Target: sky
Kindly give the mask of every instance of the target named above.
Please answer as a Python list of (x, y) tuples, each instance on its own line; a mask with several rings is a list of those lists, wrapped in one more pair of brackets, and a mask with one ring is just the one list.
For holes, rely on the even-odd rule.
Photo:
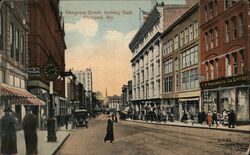
[[(139, 9), (149, 12), (152, 8), (153, 1), (149, 0), (61, 0), (60, 7), (64, 17), (65, 29), (65, 39), (67, 47), (65, 54), (66, 69), (73, 69), (73, 71), (80, 70), (84, 70), (91, 67), (93, 80), (93, 91), (99, 91), (104, 95), (107, 88), (108, 96), (116, 95), (120, 95), (122, 86), (132, 79), (131, 63), (132, 55), (128, 45), (142, 24), (142, 20), (140, 20)], [(174, 3), (183, 4), (185, 0), (165, 0), (165, 3), (172, 4)]]

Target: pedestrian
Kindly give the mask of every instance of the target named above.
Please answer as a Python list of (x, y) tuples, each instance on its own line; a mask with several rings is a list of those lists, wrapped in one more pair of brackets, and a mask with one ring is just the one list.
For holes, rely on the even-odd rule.
[(184, 111), (184, 113), (181, 119), (181, 122), (187, 123), (188, 118), (187, 117), (186, 111)]
[(107, 140), (108, 141), (109, 140), (111, 144), (114, 140), (114, 136), (113, 127), (113, 121), (111, 120), (111, 116), (109, 116), (109, 118), (107, 122), (107, 131), (106, 135), (104, 139), (105, 144)]
[(14, 116), (11, 115), (11, 111), (12, 112), (10, 108), (6, 108), (4, 111), (5, 114), (4, 115), (2, 118), (2, 123), (1, 140), (1, 153), (4, 154), (17, 154), (17, 136), (16, 131), (17, 121)]
[(37, 125), (38, 121), (37, 116), (33, 114), (29, 106), (27, 109), (26, 107), (26, 114), (24, 118), (23, 119), (23, 125), (24, 135), (26, 147), (26, 155), (37, 155), (38, 153), (38, 141), (37, 130)]
[(228, 114), (228, 127), (230, 128), (232, 128), (230, 127), (235, 128), (235, 115), (234, 110), (230, 110), (232, 111)]
[(64, 121), (66, 129), (68, 129), (68, 116), (65, 116), (65, 120)]
[(208, 112), (207, 117), (207, 122), (209, 127), (211, 127), (213, 119), (212, 120), (212, 116), (211, 112)]
[(201, 126), (206, 120), (206, 114), (204, 110), (201, 112)]
[(218, 116), (217, 118), (217, 112), (215, 110), (212, 115), (212, 121), (213, 119), (212, 124), (213, 126), (215, 123), (217, 128), (218, 126), (218, 118), (217, 120)]

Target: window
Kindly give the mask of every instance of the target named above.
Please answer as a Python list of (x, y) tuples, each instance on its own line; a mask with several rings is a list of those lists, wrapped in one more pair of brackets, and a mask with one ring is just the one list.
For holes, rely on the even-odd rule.
[(1, 10), (0, 11), (0, 50), (3, 50), (3, 18)]
[(244, 72), (244, 49), (242, 49), (241, 51), (240, 49), (240, 54), (241, 64), (240, 69), (241, 67), (240, 71), (241, 69), (241, 74), (245, 73)]
[(204, 9), (205, 17), (205, 22), (209, 21), (208, 20), (208, 12), (207, 7), (206, 5)]
[(229, 24), (228, 19), (226, 22), (225, 20), (225, 24), (226, 36), (226, 43), (229, 42), (230, 37)]
[(175, 76), (175, 90), (178, 91), (179, 89), (179, 77), (177, 73)]
[(193, 40), (193, 25), (190, 25), (189, 28), (189, 39), (190, 41)]
[(172, 90), (172, 74), (171, 76), (165, 77), (164, 80), (164, 92), (171, 92)]
[(140, 73), (137, 73), (137, 83), (140, 84)]
[(149, 78), (149, 71), (147, 66), (146, 68), (146, 80), (150, 79)]
[(16, 30), (16, 36), (15, 34), (16, 40), (15, 38), (16, 42), (15, 40), (16, 45), (15, 46), (16, 50), (16, 54), (15, 57), (18, 62), (19, 60), (19, 32), (20, 31)]
[(5, 72), (2, 70), (0, 70), (0, 83), (4, 83), (5, 81)]
[(234, 75), (238, 74), (238, 68), (237, 70), (238, 66), (237, 55), (237, 53), (233, 53), (232, 55), (234, 63), (233, 61), (233, 73)]
[(184, 68), (194, 65), (198, 63), (198, 46), (196, 46), (182, 53), (182, 68)]
[(213, 2), (210, 2), (209, 5), (209, 16), (211, 20), (213, 17)]
[(183, 43), (187, 43), (188, 41), (188, 28), (186, 28), (185, 31), (185, 42)]
[(210, 63), (210, 78), (211, 80), (214, 79), (214, 65), (212, 60)]
[(212, 28), (209, 32), (210, 36), (210, 49), (213, 49), (213, 32)]
[(155, 93), (154, 90), (154, 82), (151, 83), (152, 96), (156, 95), (153, 93)]
[(208, 51), (208, 35), (206, 31), (204, 40), (205, 42), (205, 50)]
[(237, 25), (236, 16), (232, 17), (232, 29), (233, 35), (233, 39), (237, 38)]
[(167, 74), (172, 72), (172, 58), (167, 60), (164, 62), (164, 74)]
[(174, 49), (174, 44), (172, 40), (170, 40), (170, 51), (171, 53)]
[(142, 82), (144, 82), (144, 70), (142, 70), (141, 73), (142, 78)]
[(194, 26), (194, 38), (198, 37), (198, 32), (199, 28), (198, 27), (198, 21), (195, 21)]
[(174, 50), (176, 50), (179, 46), (179, 38), (177, 34), (174, 39)]
[(179, 70), (179, 61), (177, 57), (175, 60), (175, 71)]
[(159, 76), (160, 74), (160, 60), (158, 60), (157, 63), (157, 70)]
[(218, 39), (219, 41), (218, 34), (218, 30), (219, 29), (215, 28), (215, 47), (218, 47)]
[(243, 14), (240, 14), (239, 17), (239, 36), (242, 37), (243, 35)]
[(225, 4), (225, 9), (226, 9), (230, 7), (232, 3), (230, 2), (233, 0), (227, 0), (223, 1), (225, 2), (224, 6)]
[(21, 62), (20, 60), (21, 64), (23, 64), (24, 66), (25, 62), (25, 49), (24, 40), (24, 36), (21, 36), (20, 40), (21, 38), (20, 43), (20, 54), (21, 56), (20, 58)]
[(151, 76), (153, 79), (154, 75), (154, 64), (152, 64), (151, 67), (151, 74), (152, 72)]
[(215, 72), (215, 76), (217, 79), (219, 75), (218, 74), (218, 59), (216, 59), (215, 62), (216, 71)]
[(189, 70), (182, 73), (182, 89), (185, 90), (197, 88), (199, 87), (198, 76), (198, 70), (197, 68), (195, 69)]
[(14, 27), (12, 22), (10, 25), (10, 41), (11, 53), (11, 57), (14, 58)]
[(180, 47), (183, 46), (184, 42), (184, 34), (183, 30), (180, 34)]
[(224, 75), (228, 76), (231, 76), (231, 66), (230, 59), (230, 55), (227, 55), (226, 58), (225, 64), (226, 68), (225, 72), (226, 70), (226, 74)]
[(214, 13), (216, 17), (218, 13), (218, 11), (217, 0), (214, 0)]
[(206, 80), (210, 80), (208, 78), (209, 73), (208, 75), (208, 63), (206, 61), (206, 67), (205, 65), (206, 69)]

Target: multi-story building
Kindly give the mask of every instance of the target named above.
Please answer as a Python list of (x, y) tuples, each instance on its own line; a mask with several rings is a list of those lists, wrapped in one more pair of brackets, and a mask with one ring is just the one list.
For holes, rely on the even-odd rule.
[(199, 4), (197, 3), (185, 13), (175, 22), (168, 28), (163, 32), (162, 37), (162, 64), (162, 96), (161, 94), (162, 102), (162, 107), (163, 113), (172, 113), (176, 119), (180, 119), (184, 111), (194, 114), (199, 111), (200, 94), (199, 83), (198, 75), (199, 75), (199, 23)]
[(112, 111), (117, 112), (121, 110), (122, 101), (122, 97), (120, 96), (115, 95), (113, 96), (108, 96), (107, 99), (107, 104), (108, 108)]
[[(65, 73), (65, 52), (66, 46), (64, 38), (65, 35), (64, 30), (64, 24), (62, 14), (59, 10), (59, 0), (38, 0), (36, 1), (28, 1), (28, 9), (29, 39), (28, 43), (29, 55), (29, 68), (36, 70), (41, 74), (37, 76), (38, 75), (29, 74), (28, 89), (31, 93), (35, 94), (41, 99), (48, 103), (49, 93), (49, 81), (46, 77), (44, 73), (43, 69), (47, 62), (49, 57), (52, 57), (56, 62), (61, 73)], [(64, 82), (64, 78), (54, 80), (53, 93), (55, 97), (55, 104), (59, 105), (66, 102)], [(48, 115), (48, 106), (41, 108), (41, 114)]]
[(91, 108), (92, 106), (92, 95), (93, 91), (92, 84), (92, 72), (90, 68), (88, 68), (84, 71), (74, 71), (74, 73), (79, 81), (81, 83), (82, 83), (85, 90), (86, 102), (86, 107)]
[(158, 113), (161, 108), (161, 97), (160, 99), (162, 81), (161, 80), (161, 69), (162, 71), (161, 60), (162, 49), (161, 36), (162, 32), (168, 27), (186, 11), (192, 3), (192, 1), (188, 1), (188, 3), (184, 5), (170, 5), (161, 3), (157, 3), (150, 13), (146, 20), (140, 28), (130, 43), (129, 47), (132, 53), (132, 58), (131, 62), (132, 66), (132, 88), (133, 94), (132, 101), (134, 105), (133, 109), (135, 114), (141, 118), (141, 116), (146, 114), (148, 108), (155, 109)]
[[(5, 0), (0, 2), (0, 118), (3, 114), (3, 110), (9, 106), (14, 111), (16, 116), (18, 120), (18, 127), (21, 127), (21, 123), (23, 118), (25, 114), (25, 109), (24, 105), (39, 105), (38, 103), (42, 103), (26, 90), (27, 86), (28, 74), (27, 70), (28, 62), (28, 50), (27, 43), (28, 26), (26, 22), (27, 20), (27, 0), (19, 1), (10, 0), (8, 1)], [(35, 107), (37, 106), (32, 106), (32, 108)]]
[(205, 111), (216, 111), (220, 113), (224, 110), (233, 110), (236, 112), (237, 120), (242, 122), (249, 121), (250, 117), (249, 107), (250, 91), (250, 53), (250, 13), (250, 5), (248, 0), (226, 0), (222, 1), (216, 0), (207, 0), (205, 1), (200, 1), (200, 19), (201, 23), (200, 27), (201, 49), (201, 57), (200, 61), (201, 65), (201, 72), (202, 80), (200, 84), (202, 91), (202, 98), (203, 106)]

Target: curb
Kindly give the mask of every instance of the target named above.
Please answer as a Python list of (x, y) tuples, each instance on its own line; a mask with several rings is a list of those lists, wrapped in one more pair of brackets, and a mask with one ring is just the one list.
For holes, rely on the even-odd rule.
[(191, 128), (205, 129), (218, 130), (225, 131), (234, 132), (246, 134), (250, 134), (250, 130), (243, 130), (235, 129), (219, 128), (213, 128), (207, 127), (191, 126), (180, 125), (174, 124), (168, 124), (152, 123), (143, 122), (135, 121), (127, 120), (125, 121), (131, 122), (135, 122), (145, 124), (157, 125), (168, 126), (182, 127)]
[(70, 132), (64, 139), (54, 152), (53, 151), (52, 155), (56, 155), (56, 154), (60, 149), (65, 142), (68, 138), (70, 136)]

